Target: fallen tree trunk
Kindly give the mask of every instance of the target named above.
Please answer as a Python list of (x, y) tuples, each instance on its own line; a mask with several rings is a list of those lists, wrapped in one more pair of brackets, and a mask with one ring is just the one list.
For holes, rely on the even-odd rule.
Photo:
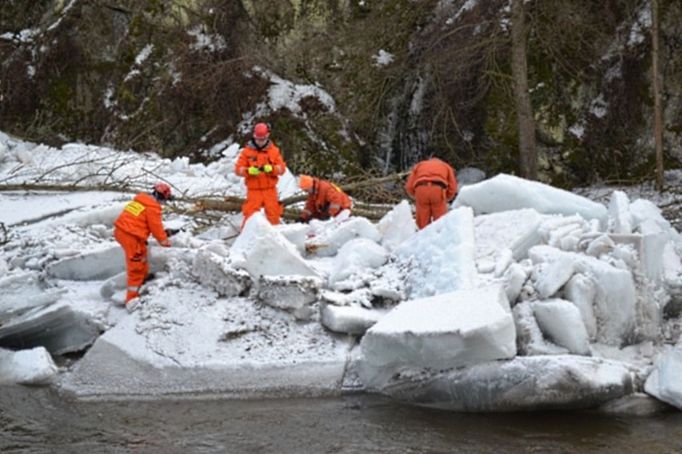
[[(108, 184), (104, 185), (42, 184), (26, 184), (0, 184), (0, 191), (107, 191), (129, 193), (139, 192), (140, 188), (132, 188), (126, 185)], [(212, 211), (231, 212), (240, 212), (244, 199), (239, 197), (229, 196), (222, 199), (207, 197), (175, 197), (173, 201), (194, 204), (194, 208), (189, 210), (188, 214), (194, 212)], [(358, 191), (375, 188), (382, 184), (399, 180), (409, 173), (403, 172), (382, 177), (371, 178), (338, 186), (345, 192)], [(393, 204), (376, 204), (364, 203), (356, 200), (353, 207), (353, 214), (377, 221), (393, 208)], [(290, 206), (307, 200), (307, 194), (302, 194), (282, 199), (280, 202), (285, 209), (283, 215), (284, 219), (295, 220), (300, 216), (300, 210)]]
[[(237, 212), (241, 211), (241, 207), (244, 200), (239, 198), (227, 198), (224, 200), (205, 198), (207, 199), (200, 199), (195, 202), (195, 211), (210, 211)], [(392, 206), (380, 205), (371, 205), (363, 204), (360, 206), (354, 206), (352, 210), (353, 215), (365, 217), (370, 220), (375, 221), (379, 220), (392, 209)], [(293, 207), (285, 207), (282, 217), (289, 220), (295, 220), (299, 218), (301, 210)]]

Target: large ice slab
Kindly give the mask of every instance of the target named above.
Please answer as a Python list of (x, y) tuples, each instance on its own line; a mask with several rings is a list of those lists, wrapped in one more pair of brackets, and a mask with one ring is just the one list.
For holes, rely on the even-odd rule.
[(589, 355), (590, 351), (588, 334), (586, 329), (579, 309), (571, 302), (556, 298), (548, 300), (536, 301), (532, 303), (533, 311), (538, 324), (542, 332), (557, 345), (567, 348), (570, 353), (581, 355)]
[(569, 354), (568, 349), (559, 346), (545, 339), (536, 319), (533, 309), (532, 302), (525, 301), (515, 305), (512, 311), (515, 323), (517, 335), (517, 347), (519, 355), (527, 356)]
[(221, 296), (226, 296), (231, 297), (243, 295), (251, 288), (252, 282), (251, 276), (247, 271), (233, 267), (228, 258), (215, 253), (208, 249), (202, 249), (197, 252), (192, 263), (192, 273), (199, 283), (205, 286), (213, 289)]
[(559, 289), (565, 285), (573, 275), (576, 269), (575, 262), (569, 256), (563, 256), (554, 261), (544, 263), (540, 266), (536, 267), (535, 278), (535, 287), (540, 298), (548, 298), (555, 295)]
[(36, 347), (29, 350), (11, 351), (0, 348), (0, 384), (46, 385), (51, 383), (55, 379), (58, 370), (52, 358), (45, 348), (41, 347)]
[(147, 396), (190, 393), (219, 393), (234, 397), (262, 397), (331, 395), (340, 393), (347, 359), (352, 343), (347, 337), (330, 334), (318, 322), (298, 322), (288, 313), (242, 298), (218, 298), (210, 292), (202, 292), (193, 286), (182, 288), (167, 288), (162, 292), (149, 294), (138, 310), (101, 336), (62, 381), (63, 388), (80, 396), (130, 395)]
[(606, 223), (608, 212), (605, 206), (578, 195), (538, 182), (528, 180), (505, 174), (500, 174), (492, 178), (475, 184), (461, 187), (454, 206), (471, 206), (477, 214), (488, 213), (527, 208), (532, 208), (541, 213), (570, 215), (579, 214), (586, 219), (598, 219), (602, 225)]
[(13, 319), (8, 323), (0, 327), (0, 347), (15, 349), (23, 349), (43, 346), (51, 353), (56, 355), (80, 351), (93, 343), (100, 334), (104, 327), (90, 315), (76, 310), (71, 307), (62, 303), (56, 303), (47, 307), (33, 310), (19, 317)]
[(263, 214), (259, 212), (250, 217), (246, 223), (243, 230), (232, 246), (230, 254), (234, 266), (244, 269), (250, 273), (252, 277), (256, 278), (262, 275), (293, 275), (318, 276), (313, 268), (302, 258), (295, 245), (290, 242), (269, 223)]
[(662, 354), (656, 363), (653, 370), (645, 383), (644, 388), (645, 392), (677, 408), (682, 410), (682, 346), (679, 345), (674, 348)]
[(511, 249), (514, 260), (520, 260), (526, 257), (529, 248), (541, 243), (542, 238), (538, 230), (545, 217), (533, 209), (519, 209), (477, 216), (474, 219), (476, 255), (477, 260), (487, 260), (494, 261), (501, 248)]
[(597, 295), (596, 284), (589, 278), (582, 274), (576, 274), (564, 285), (564, 294), (565, 298), (573, 303), (579, 310), (586, 330), (590, 340), (595, 340), (597, 333), (597, 322), (594, 311), (594, 306)]
[(322, 280), (316, 277), (292, 276), (262, 276), (257, 280), (256, 291), (256, 298), (260, 301), (272, 307), (284, 310), (293, 314), (297, 319), (304, 320), (310, 319), (314, 313), (313, 305), (317, 300), (319, 291), (322, 286)]
[(109, 245), (98, 250), (91, 251), (72, 257), (68, 257), (48, 265), (47, 270), (48, 275), (59, 279), (78, 280), (97, 280), (109, 278), (125, 270), (125, 258), (122, 248), (118, 245)]
[(493, 359), (512, 358), (516, 353), (516, 335), (514, 323), (505, 293), (499, 284), (487, 287), (453, 292), (431, 297), (406, 301), (395, 308), (368, 330), (361, 342), (363, 356), (363, 379), (367, 385), (380, 383), (395, 372), (405, 367), (426, 367), (438, 370), (483, 362)]
[(0, 277), (0, 317), (0, 326), (12, 318), (20, 315), (34, 308), (51, 304), (59, 300), (66, 290), (61, 288), (49, 287), (41, 278), (40, 274), (35, 271), (15, 270)]
[(353, 305), (339, 306), (322, 302), (320, 306), (320, 321), (325, 327), (334, 332), (355, 335), (362, 335), (382, 317), (385, 315), (385, 311), (373, 310), (367, 309), (357, 305)]
[(412, 213), (410, 205), (407, 200), (403, 200), (384, 216), (377, 224), (377, 229), (382, 236), (381, 243), (388, 251), (392, 251), (405, 240), (413, 235), (418, 229)]
[(399, 260), (410, 265), (412, 270), (408, 277), (408, 287), (410, 287), (410, 297), (414, 298), (441, 294), (473, 286), (477, 274), (475, 262), (474, 244), (473, 213), (470, 208), (462, 208), (451, 211), (404, 242), (394, 251)]
[(401, 400), (425, 406), (457, 411), (478, 412), (500, 412), (557, 409), (577, 409), (594, 408), (613, 399), (619, 398), (633, 391), (632, 377), (627, 367), (622, 363), (586, 357), (567, 355), (518, 357), (508, 361), (492, 361), (464, 368), (437, 373), (418, 371), (393, 377), (380, 392)]

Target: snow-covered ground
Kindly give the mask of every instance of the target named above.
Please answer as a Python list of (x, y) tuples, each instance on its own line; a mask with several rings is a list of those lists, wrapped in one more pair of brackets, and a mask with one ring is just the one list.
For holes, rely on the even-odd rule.
[[(232, 172), (239, 146), (228, 146), (209, 166), (73, 143), (59, 149), (20, 141), (0, 133), (0, 334), (0, 383), (48, 384), (83, 398), (217, 393), (233, 397), (308, 396), (363, 391), (382, 393), (419, 404), (465, 411), (495, 411), (604, 406), (609, 409), (650, 406), (654, 398), (682, 409), (682, 347), (678, 346), (682, 292), (681, 244), (679, 235), (657, 208), (663, 198), (634, 199), (633, 192), (594, 190), (590, 198), (503, 174), (462, 188), (447, 216), (417, 232), (408, 201), (401, 202), (377, 224), (356, 216), (342, 216), (329, 221), (271, 226), (261, 213), (251, 217), (240, 234), (241, 214), (203, 211), (186, 200), (198, 197), (244, 196), (243, 183)], [(141, 308), (129, 315), (122, 306), (125, 280), (123, 254), (112, 236), (112, 223), (133, 192), (147, 190), (159, 179), (169, 182), (183, 200), (169, 204), (164, 213), (165, 226), (180, 229), (168, 250), (150, 241), (151, 267), (157, 277), (144, 286)], [(295, 177), (287, 172), (279, 183), (281, 198), (296, 194)], [(78, 185), (79, 191), (56, 191), (59, 185)]]

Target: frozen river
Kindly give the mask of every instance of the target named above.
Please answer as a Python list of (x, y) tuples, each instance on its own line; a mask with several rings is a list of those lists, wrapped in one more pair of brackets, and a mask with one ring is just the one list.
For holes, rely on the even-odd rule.
[(217, 399), (145, 401), (73, 401), (48, 390), (3, 386), (0, 390), (0, 453), (71, 452), (254, 452), (325, 453), (414, 452), (612, 452), (616, 453), (641, 452), (682, 452), (682, 412), (673, 411), (652, 417), (627, 417), (585, 412), (503, 414), (460, 414), (402, 405), (380, 397), (362, 395), (339, 398), (254, 401), (234, 401)]

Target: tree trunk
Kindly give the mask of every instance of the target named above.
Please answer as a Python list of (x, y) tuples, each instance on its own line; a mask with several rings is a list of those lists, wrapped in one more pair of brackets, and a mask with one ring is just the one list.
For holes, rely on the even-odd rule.
[(660, 93), (662, 84), (659, 66), (659, 15), (658, 0), (652, 0), (651, 6), (652, 10), (652, 86), (654, 101), (654, 132), (655, 146), (656, 168), (656, 188), (659, 192), (663, 190), (664, 182), (663, 151), (663, 127), (661, 98)]
[(511, 30), (512, 46), (511, 65), (518, 124), (519, 144), (519, 166), (521, 177), (537, 180), (537, 156), (535, 142), (535, 128), (532, 108), (530, 100), (528, 84), (526, 43), (527, 45), (527, 36), (525, 23), (524, 0), (512, 0), (512, 25)]

